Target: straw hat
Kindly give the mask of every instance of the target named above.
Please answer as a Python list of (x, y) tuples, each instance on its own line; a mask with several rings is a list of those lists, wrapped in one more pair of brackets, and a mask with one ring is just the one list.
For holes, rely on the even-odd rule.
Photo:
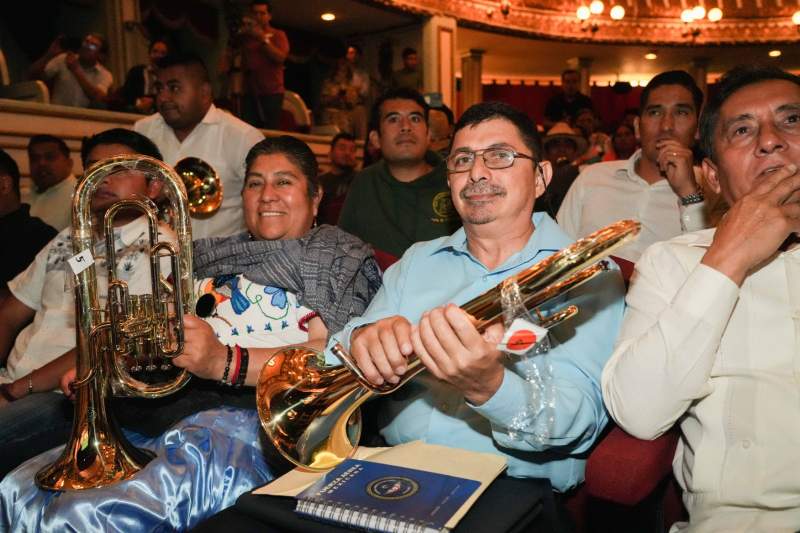
[(553, 126), (547, 133), (543, 140), (543, 145), (545, 149), (549, 141), (561, 138), (571, 139), (577, 145), (577, 153), (580, 154), (584, 153), (588, 147), (588, 144), (585, 138), (579, 134), (565, 122), (556, 122)]

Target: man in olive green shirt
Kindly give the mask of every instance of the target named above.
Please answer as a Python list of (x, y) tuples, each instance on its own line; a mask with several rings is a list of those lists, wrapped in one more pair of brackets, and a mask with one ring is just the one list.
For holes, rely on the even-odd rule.
[(376, 102), (372, 112), (377, 129), (370, 132), (370, 140), (380, 147), (383, 159), (358, 173), (354, 179), (340, 216), (339, 226), (374, 246), (378, 250), (400, 257), (411, 244), (451, 234), (460, 226), (461, 222), (452, 204), (444, 161), (429, 149), (428, 106), (420, 94), (410, 89), (398, 88), (389, 91)]

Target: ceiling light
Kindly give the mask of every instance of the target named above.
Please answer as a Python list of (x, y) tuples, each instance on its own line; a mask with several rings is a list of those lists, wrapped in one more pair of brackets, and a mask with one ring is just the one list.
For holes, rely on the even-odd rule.
[(621, 20), (625, 15), (625, 10), (623, 6), (619, 5), (616, 5), (611, 8), (610, 13), (610, 17), (614, 20)]
[(695, 20), (699, 20), (703, 19), (706, 15), (706, 11), (704, 7), (700, 5), (698, 5), (692, 9), (692, 13), (694, 21)]
[(649, 52), (644, 55), (644, 58), (648, 60), (653, 60), (657, 59), (657, 54), (654, 52)]
[(587, 20), (590, 16), (591, 15), (590, 8), (584, 5), (582, 5), (577, 9), (576, 14), (578, 19), (583, 20)]
[(688, 9), (684, 9), (681, 13), (681, 20), (685, 23), (691, 23), (694, 19), (693, 9)]
[(590, 4), (589, 8), (591, 13), (597, 15), (601, 14), (604, 10), (604, 5), (602, 1), (600, 0), (593, 0)]
[[(716, 6), (708, 11), (707, 16), (709, 21), (713, 22), (717, 22), (723, 18), (723, 13), (721, 9)], [(797, 18), (800, 19), (800, 16)]]
[(796, 25), (800, 26), (800, 10), (797, 10), (792, 16), (792, 22)]
[(781, 50), (774, 49), (776, 50), (770, 50), (768, 53), (769, 57), (775, 58), (780, 57), (782, 53)]
[(336, 15), (333, 13), (327, 12), (322, 14), (320, 18), (324, 21), (329, 22), (333, 21), (336, 19)]

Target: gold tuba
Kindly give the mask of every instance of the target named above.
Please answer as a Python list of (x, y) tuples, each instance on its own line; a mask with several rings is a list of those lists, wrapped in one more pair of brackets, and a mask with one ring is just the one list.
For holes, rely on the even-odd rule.
[[(257, 387), (257, 407), (262, 425), (275, 448), (289, 461), (306, 469), (322, 471), (332, 468), (352, 454), (360, 437), (361, 424), (358, 409), (369, 397), (392, 393), (425, 369), (417, 357), (409, 359), (408, 370), (397, 384), (373, 385), (364, 378), (354, 360), (338, 343), (332, 350), (345, 365), (325, 368), (322, 353), (302, 347), (291, 348), (274, 355), (262, 368)], [(498, 285), (468, 302), (461, 307), (476, 320), (476, 327), (480, 331), (507, 318), (501, 301), (513, 295), (511, 299), (533, 311), (546, 302), (585, 282), (608, 268), (607, 263), (599, 261), (635, 237), (641, 228), (637, 221), (623, 220), (602, 229), (505, 280)], [(578, 307), (570, 305), (542, 319), (542, 326), (549, 328), (575, 315)]]
[[(128, 442), (107, 410), (107, 399), (112, 392), (151, 398), (168, 395), (184, 386), (190, 377), (188, 373), (171, 365), (169, 361), (183, 351), (183, 314), (194, 308), (191, 231), (185, 187), (174, 170), (160, 161), (146, 156), (118, 156), (101, 161), (90, 168), (74, 193), (72, 207), (72, 241), (74, 254), (93, 250), (93, 228), (90, 202), (97, 188), (109, 175), (121, 171), (139, 171), (153, 179), (162, 179), (171, 207), (178, 247), (169, 242), (158, 242), (158, 211), (150, 200), (129, 199), (117, 202), (106, 211), (104, 219), (108, 281), (108, 300), (105, 310), (99, 306), (95, 263), (76, 274), (77, 372), (74, 422), (71, 436), (59, 460), (36, 473), (36, 482), (39, 487), (52, 490), (78, 490), (103, 486), (131, 477), (153, 458), (150, 452), (136, 448)], [(140, 210), (149, 222), (149, 247), (152, 293), (143, 295), (129, 295), (127, 283), (117, 278), (113, 223), (119, 210)], [(160, 259), (168, 257), (171, 262), (171, 283), (162, 271)]]

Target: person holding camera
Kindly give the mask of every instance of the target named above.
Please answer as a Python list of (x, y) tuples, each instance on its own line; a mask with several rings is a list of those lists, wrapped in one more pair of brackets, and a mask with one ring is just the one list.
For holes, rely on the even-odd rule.
[(66, 37), (60, 36), (53, 42), (43, 56), (33, 63), (28, 72), (29, 79), (41, 79), (50, 85), (50, 102), (54, 104), (78, 107), (104, 107), (107, 101), (108, 92), (113, 82), (113, 75), (100, 62), (101, 54), (105, 52), (106, 45), (103, 37), (95, 33), (88, 33), (77, 47), (70, 46)]
[(251, 4), (251, 17), (243, 17), (243, 22), (239, 32), (239, 45), (241, 49), (244, 78), (243, 96), (241, 113), (243, 119), (258, 128), (277, 129), (281, 113), (284, 89), (284, 64), (289, 52), (289, 42), (285, 33), (271, 26), (272, 10), (270, 2), (266, 0), (254, 0)]

